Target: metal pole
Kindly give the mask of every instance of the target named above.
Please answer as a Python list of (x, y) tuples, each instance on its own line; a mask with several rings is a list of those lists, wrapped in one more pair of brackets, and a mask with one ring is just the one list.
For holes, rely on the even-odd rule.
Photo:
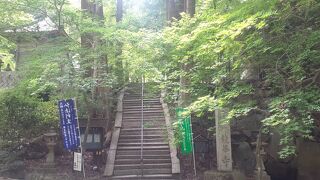
[(140, 160), (141, 176), (142, 178), (143, 174), (143, 150), (144, 136), (143, 138), (144, 134), (144, 99), (143, 101), (144, 97), (144, 78), (142, 75), (141, 90), (142, 90), (141, 95), (141, 147)]
[[(78, 126), (78, 131), (80, 138), (80, 149), (82, 164), (83, 170), (83, 174), (84, 178), (86, 178), (85, 169), (84, 162), (83, 149), (81, 137), (80, 128), (79, 120), (78, 116), (77, 109), (75, 109), (76, 114)], [(74, 100), (75, 105), (73, 106), (76, 108), (77, 107), (76, 104), (76, 98), (73, 98)]]
[(193, 159), (194, 173), (195, 178), (197, 175), (196, 169), (195, 154), (194, 142), (192, 128), (192, 124), (191, 115), (190, 117), (190, 122), (191, 134), (192, 138), (191, 136), (192, 141), (192, 145)]

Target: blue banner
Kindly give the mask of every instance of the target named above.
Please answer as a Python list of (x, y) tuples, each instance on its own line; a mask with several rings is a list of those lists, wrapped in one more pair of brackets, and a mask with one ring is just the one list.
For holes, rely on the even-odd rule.
[(69, 99), (67, 100), (60, 100), (58, 103), (60, 115), (60, 123), (64, 144), (65, 149), (69, 150), (73, 150), (77, 149), (80, 145), (80, 132), (79, 130), (78, 119), (75, 104), (75, 100), (73, 99)]

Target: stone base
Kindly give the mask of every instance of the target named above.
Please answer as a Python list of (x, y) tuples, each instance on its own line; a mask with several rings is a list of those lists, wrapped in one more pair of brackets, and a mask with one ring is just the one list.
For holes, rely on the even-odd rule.
[[(214, 170), (210, 170), (205, 172), (204, 175), (204, 180), (248, 180), (252, 178), (248, 178), (244, 173), (243, 173), (237, 169), (234, 169), (234, 170), (230, 172), (226, 172)], [(271, 180), (269, 179), (261, 179), (264, 180)], [(253, 178), (252, 179), (256, 179), (257, 178)]]
[(45, 167), (35, 168), (30, 171), (32, 172), (27, 173), (25, 177), (25, 180), (58, 180), (67, 179), (71, 179), (67, 174), (63, 174), (58, 172), (56, 168), (51, 166), (48, 167), (44, 166)]
[[(264, 171), (262, 171), (261, 176), (261, 180), (271, 180), (271, 177)], [(255, 171), (255, 174), (258, 179), (258, 171)]]
[(209, 170), (209, 171), (204, 172), (204, 180), (237, 180), (233, 178), (233, 173), (231, 172), (225, 172), (213, 170)]

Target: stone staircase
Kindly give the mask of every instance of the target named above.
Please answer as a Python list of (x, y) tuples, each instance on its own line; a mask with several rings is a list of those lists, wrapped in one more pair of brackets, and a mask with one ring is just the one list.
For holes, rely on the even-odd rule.
[[(114, 163), (113, 174), (112, 179), (174, 179), (172, 172), (172, 166), (168, 139), (165, 118), (161, 102), (159, 96), (152, 92), (144, 91), (143, 106), (142, 109), (141, 90), (141, 84), (131, 84), (125, 92), (122, 103), (122, 123), (119, 135)], [(143, 125), (142, 122), (142, 113), (143, 115)]]

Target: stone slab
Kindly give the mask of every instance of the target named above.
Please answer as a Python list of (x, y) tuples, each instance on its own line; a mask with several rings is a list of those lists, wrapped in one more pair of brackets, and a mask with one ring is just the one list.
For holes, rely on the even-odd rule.
[(218, 171), (232, 171), (232, 158), (231, 141), (230, 124), (227, 122), (225, 123), (220, 120), (223, 120), (226, 116), (228, 111), (217, 108), (215, 111), (216, 137), (217, 158), (217, 167)]
[(209, 170), (211, 171), (205, 171), (204, 174), (204, 180), (238, 180), (234, 178), (232, 172), (225, 172), (213, 170)]

